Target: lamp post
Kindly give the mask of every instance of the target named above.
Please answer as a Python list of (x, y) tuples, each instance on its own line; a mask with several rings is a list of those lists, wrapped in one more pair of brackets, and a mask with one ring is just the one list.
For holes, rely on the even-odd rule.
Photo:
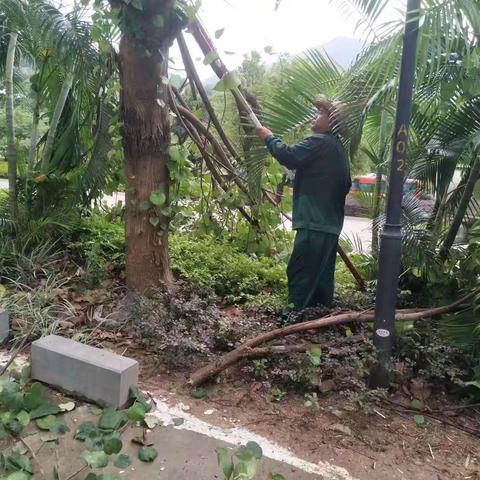
[(379, 266), (379, 274), (377, 286), (375, 318), (374, 323), (374, 342), (377, 352), (377, 362), (370, 374), (370, 387), (375, 388), (387, 388), (390, 383), (390, 367), (393, 344), (393, 338), (401, 258), (402, 236), (403, 238), (401, 221), (404, 175), (414, 81), (415, 74), (417, 41), (421, 0), (408, 0), (403, 46), (394, 138), (390, 170), (386, 220), (381, 236)]

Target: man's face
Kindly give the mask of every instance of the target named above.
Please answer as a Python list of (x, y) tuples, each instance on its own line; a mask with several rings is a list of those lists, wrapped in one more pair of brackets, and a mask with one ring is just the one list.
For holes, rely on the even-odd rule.
[(331, 130), (329, 118), (329, 113), (326, 108), (320, 107), (318, 110), (316, 115), (311, 124), (311, 128), (313, 132), (318, 133), (329, 133)]

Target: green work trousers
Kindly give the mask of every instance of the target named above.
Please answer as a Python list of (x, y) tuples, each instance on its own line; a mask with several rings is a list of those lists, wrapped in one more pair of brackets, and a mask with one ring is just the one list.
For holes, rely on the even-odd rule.
[(289, 300), (289, 304), (293, 304), (295, 310), (302, 310), (307, 307), (324, 306), (328, 307), (332, 305), (334, 290), (334, 277), (339, 235), (305, 229), (297, 229), (293, 251), (287, 269)]

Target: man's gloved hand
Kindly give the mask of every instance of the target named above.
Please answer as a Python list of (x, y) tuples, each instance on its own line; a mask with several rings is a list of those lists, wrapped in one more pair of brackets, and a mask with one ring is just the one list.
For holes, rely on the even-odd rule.
[(263, 126), (261, 127), (256, 128), (256, 134), (261, 138), (259, 139), (265, 140), (268, 136), (273, 135), (271, 131)]

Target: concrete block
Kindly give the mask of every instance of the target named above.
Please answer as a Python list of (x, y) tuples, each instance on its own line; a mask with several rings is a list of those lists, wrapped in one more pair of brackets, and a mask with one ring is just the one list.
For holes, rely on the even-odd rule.
[(0, 344), (4, 342), (8, 337), (10, 333), (9, 318), (8, 312), (0, 306)]
[(85, 345), (75, 341), (54, 335), (50, 335), (33, 342), (31, 350), (32, 362), (32, 378), (56, 387), (67, 392), (104, 406), (123, 407), (128, 400), (130, 387), (137, 385), (139, 368), (138, 361), (115, 354), (108, 351)]

